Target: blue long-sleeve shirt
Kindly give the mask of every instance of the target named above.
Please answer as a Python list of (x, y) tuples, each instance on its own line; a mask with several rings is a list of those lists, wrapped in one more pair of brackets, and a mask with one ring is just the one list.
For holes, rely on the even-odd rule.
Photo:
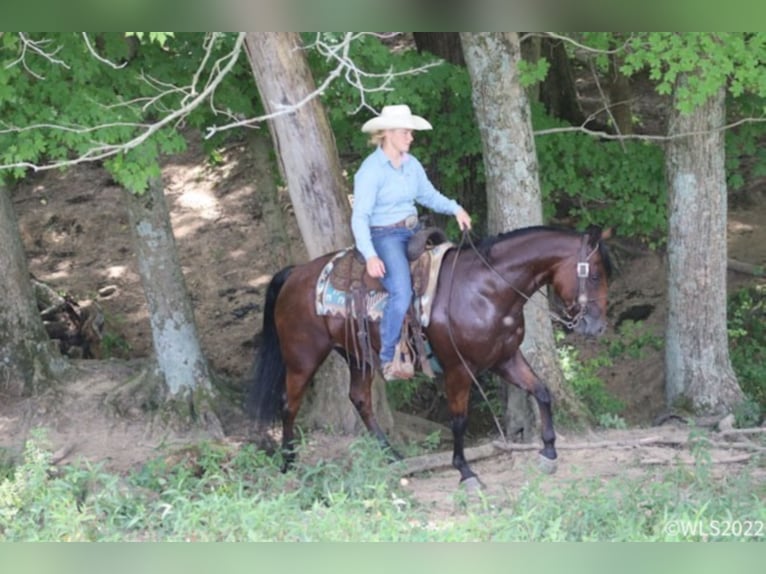
[(382, 149), (379, 147), (366, 158), (354, 176), (354, 197), (351, 224), (356, 246), (366, 259), (377, 255), (372, 243), (370, 227), (391, 225), (417, 213), (416, 202), (440, 213), (455, 215), (461, 207), (456, 201), (448, 198), (436, 189), (428, 178), (422, 165), (413, 155), (405, 154), (399, 169), (395, 168)]

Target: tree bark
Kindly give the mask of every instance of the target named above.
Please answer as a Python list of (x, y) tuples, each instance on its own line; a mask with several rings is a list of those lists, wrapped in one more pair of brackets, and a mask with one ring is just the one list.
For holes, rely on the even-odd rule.
[(208, 365), (202, 353), (197, 334), (193, 311), (179, 260), (161, 179), (153, 179), (146, 194), (138, 195), (126, 190), (125, 194), (141, 280), (149, 308), (155, 358), (169, 394), (175, 396), (197, 389), (212, 390)]
[[(522, 59), (518, 33), (461, 33), (463, 48), (472, 83), (474, 107), (481, 133), (487, 186), (488, 226), (491, 233), (542, 223), (542, 203), (538, 175), (538, 167), (529, 104), (526, 92), (519, 82), (518, 62)], [(580, 420), (583, 410), (576, 398), (565, 386), (557, 360), (552, 328), (547, 310), (548, 301), (538, 292), (525, 307), (526, 334), (522, 347), (522, 352), (540, 377), (545, 381), (558, 401), (558, 409), (567, 413), (568, 418)], [(506, 421), (507, 433), (512, 436), (520, 435), (529, 440), (538, 434), (537, 409), (531, 407), (533, 399), (515, 387), (510, 387)]]
[(40, 317), (31, 283), (26, 257), (9, 191), (6, 187), (0, 185), (0, 271), (0, 290), (2, 297), (0, 308), (0, 392), (16, 396), (40, 394), (66, 369), (67, 363), (52, 347)]
[[(521, 43), (521, 49), (522, 59), (532, 64), (536, 64), (540, 59), (542, 55), (542, 38), (538, 35), (532, 35), (525, 38)], [(541, 100), (541, 93), (543, 82), (542, 80), (529, 85), (526, 89), (530, 102), (537, 102)]]
[[(464, 154), (459, 160), (457, 165), (449, 166), (453, 169), (457, 169), (462, 175), (461, 183), (446, 182), (440, 167), (441, 158), (433, 157), (425, 167), (434, 186), (438, 189), (449, 187), (451, 195), (469, 212), (483, 221), (486, 210), (486, 194), (484, 184), (480, 180), (482, 160), (480, 154)], [(462, 45), (459, 32), (414, 32), (412, 35), (419, 53), (428, 52), (456, 66), (465, 67)], [(444, 92), (437, 104), (441, 113), (454, 115), (463, 113), (453, 109), (455, 105), (454, 97)], [(428, 216), (432, 218), (436, 225), (444, 225), (448, 216), (432, 213)]]
[(267, 134), (256, 131), (250, 135), (248, 142), (254, 157), (253, 178), (260, 183), (256, 190), (256, 201), (261, 210), (261, 216), (268, 231), (269, 241), (267, 252), (273, 269), (280, 269), (288, 265), (295, 260), (290, 240), (287, 231), (287, 217), (279, 203), (279, 191), (277, 185), (277, 178), (272, 170), (274, 163), (271, 157), (272, 144)]
[[(318, 97), (300, 104), (316, 87), (303, 51), (299, 35), (295, 33), (252, 32), (247, 34), (246, 44), (253, 73), (266, 113), (275, 113), (286, 108), (297, 107), (270, 120), (269, 125), (302, 236), (311, 258), (352, 245), (353, 241), (350, 226), (351, 212), (334, 137), (323, 107)], [(345, 433), (357, 432), (361, 427), (361, 421), (348, 398), (348, 370), (344, 362), (333, 352), (316, 377), (317, 383), (306, 400), (306, 407), (300, 412), (306, 424), (326, 426)], [(385, 430), (392, 428), (392, 418), (381, 381), (377, 380), (374, 386), (374, 406), (378, 420)]]
[(547, 38), (543, 38), (541, 44), (541, 55), (549, 61), (550, 67), (540, 89), (540, 99), (549, 115), (565, 120), (574, 125), (580, 125), (584, 123), (585, 117), (580, 106), (570, 59), (562, 40)]
[[(724, 165), (725, 90), (723, 86), (716, 94), (688, 114), (681, 113), (674, 104), (669, 124), (670, 141), (666, 151), (666, 168), (670, 194), (668, 248), (668, 317), (666, 331), (666, 395), (669, 406), (690, 407), (697, 412), (715, 414), (729, 412), (743, 397), (729, 359), (726, 316), (727, 216), (727, 194)], [(677, 81), (676, 93), (689, 79), (683, 74)]]
[(418, 52), (427, 51), (439, 57), (452, 64), (460, 66), (465, 66), (460, 35), (458, 32), (437, 32), (433, 33), (419, 32), (414, 32), (413, 36)]
[(609, 76), (608, 87), (610, 110), (615, 123), (615, 129), (619, 134), (628, 135), (634, 132), (633, 126), (632, 107), (632, 92), (629, 78), (620, 71), (620, 67), (622, 64), (622, 58), (616, 54), (611, 54), (609, 58)]
[[(268, 120), (277, 155), (282, 167), (301, 233), (306, 240), (309, 257), (314, 258), (333, 250), (349, 246), (353, 241), (349, 223), (351, 213), (334, 137), (321, 101), (316, 97), (293, 110)], [(300, 104), (316, 87), (304, 54), (300, 36), (295, 33), (268, 33), (256, 32), (247, 34), (246, 43), (255, 80), (266, 112), (270, 114)]]

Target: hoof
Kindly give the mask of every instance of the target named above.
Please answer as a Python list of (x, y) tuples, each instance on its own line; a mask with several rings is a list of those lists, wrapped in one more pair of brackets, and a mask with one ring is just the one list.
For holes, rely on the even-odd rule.
[(541, 454), (539, 455), (538, 466), (539, 470), (545, 474), (553, 474), (557, 471), (558, 464), (557, 460), (548, 458)]
[(470, 493), (477, 493), (482, 491), (484, 487), (480, 480), (476, 476), (472, 476), (460, 482), (459, 486), (467, 492)]
[(386, 446), (384, 449), (385, 458), (389, 464), (394, 464), (403, 461), (404, 457), (396, 450), (390, 446)]
[(404, 460), (404, 457), (397, 451), (393, 449), (390, 449), (389, 456), (393, 462), (398, 462)]

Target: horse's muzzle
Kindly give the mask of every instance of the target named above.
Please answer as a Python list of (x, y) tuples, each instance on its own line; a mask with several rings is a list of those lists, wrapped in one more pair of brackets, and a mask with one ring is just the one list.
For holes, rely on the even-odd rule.
[(597, 337), (602, 335), (606, 332), (607, 326), (606, 320), (601, 317), (596, 317), (586, 314), (578, 321), (574, 328), (576, 333), (591, 337)]

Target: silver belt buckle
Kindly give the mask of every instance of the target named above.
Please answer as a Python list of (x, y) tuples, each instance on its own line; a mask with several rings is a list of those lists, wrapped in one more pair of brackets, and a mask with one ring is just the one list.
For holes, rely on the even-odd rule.
[(418, 216), (416, 215), (409, 215), (405, 220), (405, 227), (410, 230), (413, 230), (418, 224)]

